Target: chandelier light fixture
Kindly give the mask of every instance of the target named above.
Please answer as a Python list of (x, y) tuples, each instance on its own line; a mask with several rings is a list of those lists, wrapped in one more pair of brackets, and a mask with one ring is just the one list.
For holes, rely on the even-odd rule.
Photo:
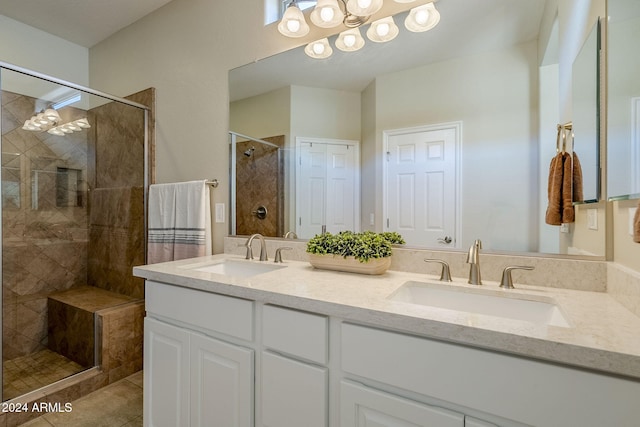
[(42, 132), (46, 131), (51, 134), (59, 136), (63, 136), (67, 134), (79, 131), (91, 127), (87, 119), (85, 118), (80, 119), (59, 125), (61, 118), (58, 112), (54, 108), (49, 108), (25, 121), (22, 129), (35, 132)]
[[(320, 28), (333, 28), (343, 25), (348, 28), (337, 36), (335, 43), (337, 49), (347, 52), (357, 51), (364, 46), (365, 41), (358, 28), (368, 22), (371, 16), (379, 11), (383, 5), (383, 0), (318, 0), (310, 16), (311, 23)], [(414, 32), (422, 32), (430, 30), (437, 25), (440, 19), (440, 15), (431, 1), (411, 9), (404, 22), (405, 29)], [(304, 37), (310, 32), (310, 28), (306, 21), (303, 13), (297, 5), (296, 0), (292, 0), (278, 25), (279, 32), (285, 36), (295, 38)], [(388, 16), (372, 22), (366, 32), (367, 39), (377, 43), (383, 43), (394, 39), (400, 31), (394, 20), (393, 16)], [(312, 58), (321, 59), (329, 57), (333, 52), (327, 37), (307, 44), (304, 52)], [(393, 0), (398, 3), (411, 3), (417, 0)]]

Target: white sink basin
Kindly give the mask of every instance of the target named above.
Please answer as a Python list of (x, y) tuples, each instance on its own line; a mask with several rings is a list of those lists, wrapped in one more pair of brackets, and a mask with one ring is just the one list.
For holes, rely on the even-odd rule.
[(193, 270), (242, 278), (246, 278), (284, 268), (286, 268), (286, 266), (265, 262), (256, 261), (230, 260), (227, 259), (204, 265), (193, 266), (189, 267)]
[(476, 289), (437, 284), (409, 281), (404, 284), (393, 294), (389, 298), (390, 300), (440, 308), (530, 322), (541, 325), (550, 325), (562, 327), (569, 327), (571, 326), (550, 297), (517, 294), (506, 295), (501, 291), (480, 288)]

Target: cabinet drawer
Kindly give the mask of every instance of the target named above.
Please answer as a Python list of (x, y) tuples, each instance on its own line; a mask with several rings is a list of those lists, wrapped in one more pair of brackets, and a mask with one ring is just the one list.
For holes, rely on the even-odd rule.
[(192, 325), (198, 328), (217, 332), (249, 341), (253, 340), (253, 302), (237, 298), (159, 283), (148, 280), (145, 285), (145, 307), (148, 314), (155, 315)]
[(270, 305), (265, 305), (263, 311), (263, 343), (266, 347), (311, 361), (326, 365), (328, 357), (328, 319), (323, 316)]

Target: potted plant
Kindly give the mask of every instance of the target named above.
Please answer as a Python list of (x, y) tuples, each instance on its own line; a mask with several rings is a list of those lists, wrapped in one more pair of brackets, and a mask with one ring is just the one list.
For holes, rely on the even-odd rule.
[(390, 267), (392, 249), (391, 244), (404, 243), (402, 237), (396, 233), (377, 233), (369, 231), (358, 233), (344, 231), (337, 234), (326, 233), (317, 235), (310, 239), (307, 245), (310, 263), (316, 268), (370, 274), (382, 274)]

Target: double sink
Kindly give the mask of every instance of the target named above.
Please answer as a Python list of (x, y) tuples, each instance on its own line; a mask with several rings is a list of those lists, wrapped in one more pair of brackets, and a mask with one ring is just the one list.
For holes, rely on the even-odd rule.
[[(441, 309), (453, 310), (470, 314), (477, 314), (522, 321), (544, 326), (571, 327), (569, 323), (555, 302), (551, 297), (529, 293), (507, 291), (485, 287), (459, 286), (437, 282), (407, 281), (386, 298), (391, 301)], [(184, 266), (192, 270), (241, 278), (248, 278), (286, 268), (286, 265), (235, 259), (223, 259), (212, 263)]]

